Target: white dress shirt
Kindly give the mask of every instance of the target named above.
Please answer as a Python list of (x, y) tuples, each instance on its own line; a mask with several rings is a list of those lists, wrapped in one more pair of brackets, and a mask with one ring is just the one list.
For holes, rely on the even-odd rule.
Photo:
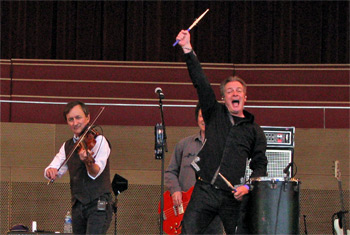
[[(92, 148), (91, 152), (93, 152), (92, 156), (95, 160), (95, 164), (97, 164), (100, 168), (98, 174), (94, 177), (89, 174), (89, 172), (87, 172), (90, 178), (95, 179), (103, 172), (107, 163), (107, 160), (110, 154), (110, 148), (108, 143), (105, 137), (99, 134), (96, 138), (96, 143), (94, 147)], [(45, 170), (44, 172), (44, 176), (48, 179), (46, 176), (46, 171), (50, 168), (54, 168), (58, 169), (65, 160), (66, 159), (65, 144), (64, 142), (59, 151), (54, 158), (50, 164)], [(60, 178), (67, 172), (68, 168), (67, 164), (63, 165), (58, 172), (58, 176), (56, 177)]]

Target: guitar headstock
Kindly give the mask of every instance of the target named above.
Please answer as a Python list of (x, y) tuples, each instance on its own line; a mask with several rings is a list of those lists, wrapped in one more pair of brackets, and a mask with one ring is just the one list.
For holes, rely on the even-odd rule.
[(341, 181), (341, 177), (340, 166), (339, 166), (340, 164), (338, 160), (335, 160), (334, 163), (334, 174), (335, 178), (339, 181)]

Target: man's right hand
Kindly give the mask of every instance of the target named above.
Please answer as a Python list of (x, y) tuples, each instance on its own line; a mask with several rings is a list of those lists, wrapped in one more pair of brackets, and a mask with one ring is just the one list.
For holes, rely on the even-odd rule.
[(192, 47), (190, 41), (190, 33), (186, 30), (181, 30), (178, 35), (177, 34), (176, 40), (179, 40), (179, 43), (178, 43), (182, 48), (184, 52), (184, 53), (188, 53), (192, 51)]
[(46, 175), (49, 179), (54, 180), (57, 178), (58, 172), (56, 168), (48, 168), (46, 172)]
[(173, 205), (176, 206), (180, 206), (182, 203), (182, 192), (180, 191), (176, 191), (178, 192), (174, 192), (172, 195)]

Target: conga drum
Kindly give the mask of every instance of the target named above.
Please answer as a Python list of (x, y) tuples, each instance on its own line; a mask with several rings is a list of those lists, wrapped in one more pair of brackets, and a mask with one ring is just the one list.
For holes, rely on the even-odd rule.
[(264, 177), (262, 178), (258, 178), (251, 181), (251, 192), (249, 193), (249, 197), (247, 207), (246, 221), (248, 221), (248, 229), (251, 234), (299, 234), (299, 189), (300, 181), (292, 179), (285, 181), (284, 178), (270, 178)]

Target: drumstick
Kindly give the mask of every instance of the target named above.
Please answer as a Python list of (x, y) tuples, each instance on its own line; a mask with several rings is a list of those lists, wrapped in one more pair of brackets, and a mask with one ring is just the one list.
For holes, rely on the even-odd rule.
[[(188, 32), (200, 21), (209, 10), (208, 8), (199, 18), (195, 20), (191, 26), (187, 29)], [(176, 42), (172, 45), (175, 46), (176, 46), (180, 40), (176, 40)]]
[(228, 187), (232, 189), (234, 192), (238, 192), (237, 191), (227, 179), (220, 173), (219, 174), (223, 180), (224, 180)]

